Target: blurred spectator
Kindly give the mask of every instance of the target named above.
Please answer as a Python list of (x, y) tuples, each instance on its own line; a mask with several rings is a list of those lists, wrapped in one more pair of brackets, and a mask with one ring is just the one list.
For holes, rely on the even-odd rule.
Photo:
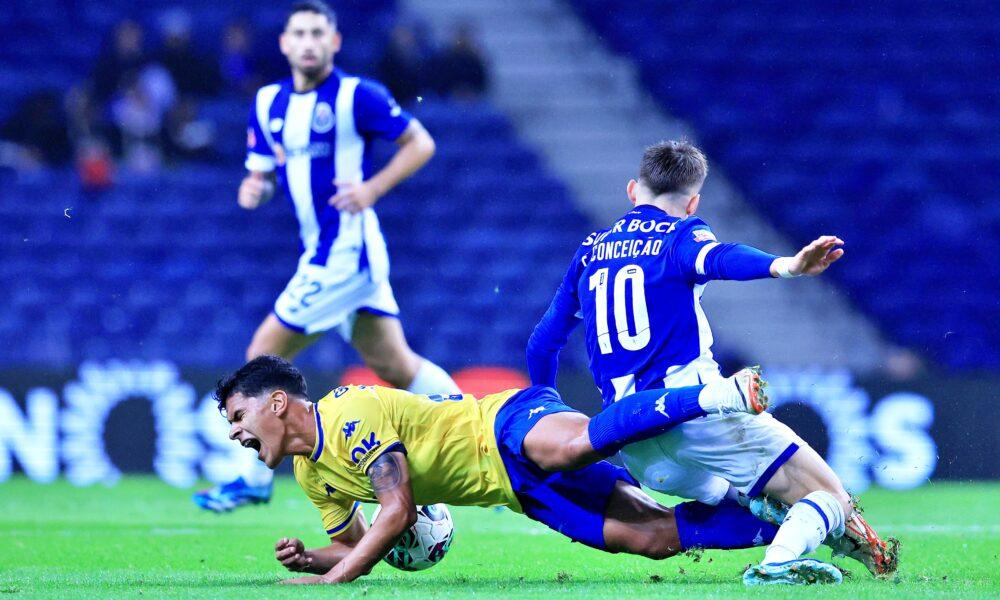
[(113, 174), (114, 170), (110, 152), (106, 144), (97, 138), (85, 138), (78, 143), (76, 155), (76, 164), (77, 172), (84, 190), (90, 192), (98, 192), (111, 186), (113, 182)]
[(172, 107), (176, 95), (169, 74), (159, 65), (148, 65), (133, 81), (129, 83), (124, 91), (111, 105), (112, 120), (119, 134), (123, 158), (130, 169), (140, 172), (148, 172), (156, 170), (161, 164), (161, 139), (165, 114)]
[(888, 349), (885, 359), (884, 372), (891, 379), (902, 382), (908, 381), (916, 378), (924, 373), (926, 369), (922, 359), (915, 353), (909, 349), (898, 347), (892, 347)]
[(244, 22), (238, 21), (227, 24), (222, 36), (220, 70), (222, 78), (228, 91), (233, 92), (246, 96), (252, 95), (263, 83), (263, 79), (260, 74), (252, 54), (253, 47), (252, 40), (253, 36), (250, 27)]
[(111, 41), (101, 53), (97, 60), (95, 69), (91, 76), (94, 98), (101, 105), (121, 88), (122, 82), (132, 79), (147, 62), (148, 57), (144, 49), (144, 31), (135, 21), (123, 20), (115, 28)]
[(192, 99), (183, 99), (167, 114), (165, 131), (166, 137), (166, 151), (171, 158), (178, 159), (192, 159), (209, 160), (214, 158), (213, 145), (215, 141), (216, 131), (215, 123), (209, 120), (198, 117), (197, 105)]
[(40, 91), (32, 94), (23, 99), (10, 117), (0, 125), (0, 138), (14, 145), (17, 149), (8, 147), (8, 151), (19, 157), (23, 169), (35, 165), (59, 165), (68, 162), (71, 152), (67, 119), (62, 107), (59, 95), (53, 91)]
[(191, 15), (184, 9), (173, 9), (163, 14), (160, 21), (163, 46), (158, 58), (159, 62), (168, 70), (180, 93), (209, 96), (219, 93), (222, 84), (218, 67), (211, 56), (197, 52), (191, 41)]
[(429, 83), (428, 69), (433, 58), (433, 49), (425, 33), (414, 26), (406, 23), (400, 23), (393, 28), (387, 47), (378, 64), (379, 79), (385, 84), (399, 103), (408, 104), (417, 98)]
[(433, 71), (436, 80), (435, 89), (441, 95), (472, 99), (476, 98), (486, 93), (488, 86), (488, 73), (484, 54), (476, 40), (473, 26), (468, 23), (461, 23), (456, 27), (451, 41), (435, 60)]

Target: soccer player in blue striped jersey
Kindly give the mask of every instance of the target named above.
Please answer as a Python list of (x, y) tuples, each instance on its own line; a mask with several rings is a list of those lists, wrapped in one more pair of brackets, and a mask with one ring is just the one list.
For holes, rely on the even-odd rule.
[[(410, 350), (398, 318), (399, 309), (388, 280), (389, 264), (387, 249), (373, 205), (382, 196), (423, 166), (435, 152), (435, 142), (419, 121), (402, 109), (380, 83), (350, 75), (334, 67), (333, 58), (342, 44), (335, 13), (321, 0), (309, 0), (292, 5), (280, 38), (280, 48), (290, 64), (292, 77), (260, 88), (249, 114), (246, 167), (248, 174), (239, 187), (238, 204), (251, 211), (271, 198), (279, 186), (292, 203), (298, 220), (302, 251), (296, 272), (253, 337), (246, 352), (247, 360), (267, 353), (290, 359), (332, 329), (354, 346), (375, 374), (395, 387), (417, 393), (457, 394), (459, 388), (444, 370)], [(194, 501), (204, 508), (217, 511), (230, 510), (244, 504), (266, 502), (271, 496), (271, 470), (252, 465), (231, 483), (195, 494)], [(380, 171), (372, 171), (372, 144), (377, 138), (397, 143), (398, 151)]]
[[(534, 385), (554, 385), (558, 354), (576, 325), (584, 323), (591, 371), (607, 406), (637, 392), (717, 381), (721, 375), (710, 348), (714, 340), (700, 300), (707, 282), (714, 280), (746, 280), (819, 275), (843, 255), (841, 239), (823, 235), (793, 256), (779, 257), (742, 244), (720, 243), (707, 223), (695, 216), (708, 167), (703, 153), (687, 142), (667, 141), (646, 149), (638, 178), (628, 182), (627, 195), (635, 207), (607, 229), (591, 234), (582, 242), (550, 306), (532, 334), (527, 347), (528, 368)], [(837, 476), (821, 457), (789, 428), (767, 414), (748, 420), (747, 415), (717, 414), (690, 421), (654, 439), (626, 445), (620, 453), (625, 464), (640, 481), (653, 489), (714, 505), (724, 501), (743, 501), (763, 495), (792, 506), (762, 564), (747, 570), (746, 583), (839, 581), (840, 575), (833, 566), (801, 557), (827, 539), (835, 548), (865, 563), (874, 575), (883, 576), (895, 571), (895, 555), (858, 514)], [(783, 509), (765, 511), (766, 503), (758, 499), (752, 506), (772, 516)]]

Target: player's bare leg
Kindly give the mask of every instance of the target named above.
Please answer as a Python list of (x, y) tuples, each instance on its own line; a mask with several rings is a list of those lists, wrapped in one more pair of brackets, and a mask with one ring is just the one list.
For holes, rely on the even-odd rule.
[(759, 517), (779, 524), (786, 519), (788, 509), (812, 491), (820, 490), (831, 493), (842, 505), (845, 514), (843, 535), (830, 535), (823, 541), (834, 549), (835, 554), (841, 554), (859, 561), (876, 577), (885, 578), (894, 574), (898, 566), (898, 541), (891, 538), (884, 542), (862, 516), (833, 471), (812, 448), (804, 447), (798, 450), (786, 464), (782, 466), (764, 489), (765, 499), (753, 499), (750, 506)]
[(735, 549), (759, 546), (773, 538), (775, 527), (758, 519), (734, 502), (711, 506), (696, 502), (688, 502), (669, 508), (661, 505), (639, 488), (622, 481), (618, 481), (604, 514), (603, 532), (606, 549), (612, 552), (624, 552), (654, 559), (668, 558), (691, 548), (716, 549)]
[(360, 311), (357, 315), (352, 332), (352, 344), (359, 353), (367, 366), (380, 378), (394, 387), (421, 394), (438, 393), (451, 394), (460, 392), (457, 386), (444, 370), (417, 354), (409, 347), (400, 322), (397, 318)]
[(297, 354), (311, 345), (322, 336), (322, 333), (306, 335), (288, 328), (271, 312), (264, 320), (255, 332), (246, 351), (246, 357), (248, 361), (259, 356), (268, 354), (281, 356), (287, 360), (292, 360)]
[(812, 551), (827, 539), (836, 541), (844, 537), (850, 555), (864, 563), (875, 575), (884, 576), (896, 570), (896, 555), (855, 512), (851, 499), (834, 472), (812, 448), (803, 446), (779, 469), (764, 488), (764, 494), (792, 507), (782, 519), (781, 526), (762, 563), (747, 570), (744, 579), (747, 584), (804, 582), (803, 577), (836, 575), (831, 572), (829, 565), (799, 557)]
[(666, 559), (681, 552), (681, 544), (673, 510), (661, 505), (639, 489), (624, 482), (618, 482), (605, 513), (604, 530), (604, 539), (609, 551), (641, 555), (653, 559)]

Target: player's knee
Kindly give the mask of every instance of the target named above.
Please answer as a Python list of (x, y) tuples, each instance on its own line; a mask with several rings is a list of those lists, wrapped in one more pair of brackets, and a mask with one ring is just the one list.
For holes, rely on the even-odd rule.
[(406, 389), (412, 381), (415, 374), (415, 370), (411, 368), (403, 358), (397, 355), (389, 354), (376, 354), (371, 356), (365, 356), (365, 361), (368, 366), (379, 378), (395, 387), (402, 389)]

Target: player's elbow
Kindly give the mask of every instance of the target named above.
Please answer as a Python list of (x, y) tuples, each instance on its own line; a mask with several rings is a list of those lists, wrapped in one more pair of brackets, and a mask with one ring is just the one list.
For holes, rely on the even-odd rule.
[(424, 131), (417, 139), (422, 156), (428, 161), (436, 152), (436, 143), (432, 136), (428, 132)]

